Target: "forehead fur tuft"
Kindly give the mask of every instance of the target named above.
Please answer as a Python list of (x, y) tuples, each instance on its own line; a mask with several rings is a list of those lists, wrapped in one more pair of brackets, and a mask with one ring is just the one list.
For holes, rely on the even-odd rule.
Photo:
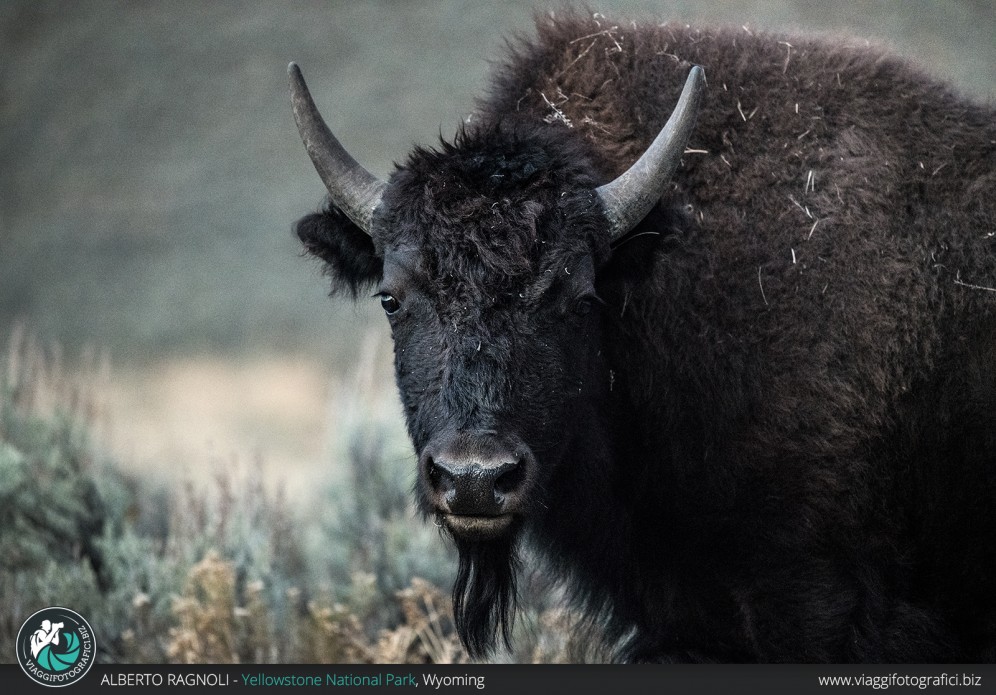
[(489, 293), (497, 289), (513, 291), (558, 257), (591, 253), (606, 234), (593, 189), (601, 183), (583, 141), (565, 127), (508, 120), (474, 129), (461, 129), (452, 143), (442, 142), (439, 149), (417, 148), (392, 176), (385, 198), (385, 243), (419, 249), (430, 280), (442, 286), (456, 276), (464, 283), (487, 285)]

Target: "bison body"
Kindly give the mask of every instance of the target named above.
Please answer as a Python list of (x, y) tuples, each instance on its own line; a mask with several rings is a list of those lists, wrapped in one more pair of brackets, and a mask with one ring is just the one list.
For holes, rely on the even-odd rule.
[[(393, 327), (398, 387), (419, 463), (416, 493), (424, 514), (439, 517), (458, 545), (461, 563), (453, 597), (461, 636), (474, 654), (486, 653), (508, 629), (514, 608), (517, 555), (526, 543), (543, 559), (621, 659), (663, 661), (996, 661), (996, 126), (993, 112), (876, 49), (748, 32), (614, 23), (598, 16), (543, 17), (536, 38), (518, 44), (496, 72), (489, 93), (452, 144), (415, 150), (384, 186), (366, 230), (334, 204), (297, 224), (305, 248), (327, 262), (334, 287), (354, 291), (375, 285)], [(691, 65), (704, 66), (709, 85), (681, 163), (652, 210), (627, 235), (613, 239), (596, 188), (622, 174), (647, 149), (670, 115)]]

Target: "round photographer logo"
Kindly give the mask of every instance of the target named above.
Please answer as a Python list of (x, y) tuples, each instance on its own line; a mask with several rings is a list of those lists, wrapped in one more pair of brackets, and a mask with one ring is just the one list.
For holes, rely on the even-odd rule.
[(16, 657), (23, 670), (32, 680), (45, 686), (58, 687), (70, 685), (81, 679), (92, 666), (95, 656), (95, 642), (92, 629), (84, 618), (72, 610), (60, 607), (51, 607), (36, 612), (23, 623), (18, 633), (16, 643)]

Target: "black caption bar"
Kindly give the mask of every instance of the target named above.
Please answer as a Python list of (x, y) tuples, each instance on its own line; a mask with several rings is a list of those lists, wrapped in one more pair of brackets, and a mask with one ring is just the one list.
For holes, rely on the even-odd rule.
[[(223, 665), (209, 666), (96, 664), (83, 680), (65, 688), (76, 695), (135, 691), (156, 693), (209, 692), (221, 695), (319, 692), (358, 695), (377, 692), (441, 694), (482, 693), (489, 695), (529, 695), (630, 693), (724, 695), (731, 693), (804, 695), (810, 693), (882, 692), (905, 693), (941, 692), (979, 695), (996, 692), (996, 665), (892, 666), (757, 666), (735, 665), (688, 666), (676, 665), (453, 665), (435, 666), (381, 665)], [(53, 692), (29, 680), (16, 664), (1, 664), (0, 669), (0, 693)]]

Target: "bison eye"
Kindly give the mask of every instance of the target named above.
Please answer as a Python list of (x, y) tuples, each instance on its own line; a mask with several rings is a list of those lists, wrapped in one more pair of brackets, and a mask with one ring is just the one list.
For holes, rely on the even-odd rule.
[(387, 294), (381, 294), (380, 297), (382, 307), (387, 315), (394, 315), (400, 308), (400, 303), (393, 295)]
[(591, 295), (585, 295), (576, 300), (573, 309), (575, 314), (582, 316), (589, 314), (595, 302), (599, 302), (601, 301), (597, 296)]

